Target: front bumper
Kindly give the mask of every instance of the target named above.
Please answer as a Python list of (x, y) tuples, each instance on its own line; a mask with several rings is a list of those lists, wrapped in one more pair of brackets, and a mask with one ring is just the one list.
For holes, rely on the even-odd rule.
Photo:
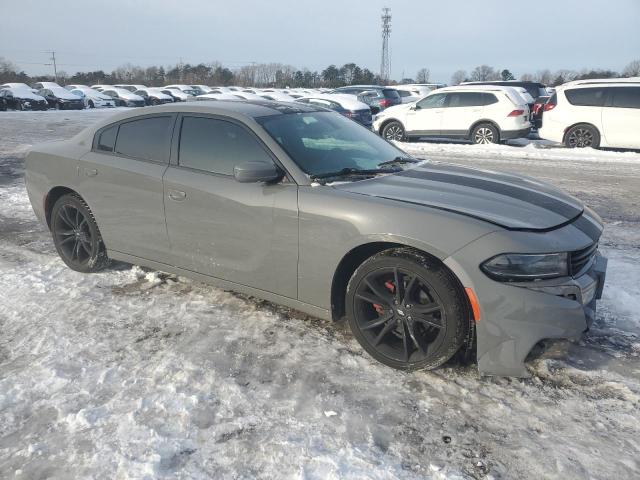
[(578, 250), (594, 241), (572, 223), (553, 231), (537, 233), (533, 232), (499, 231), (487, 235), (468, 245), (444, 261), (458, 277), (464, 286), (473, 289), (480, 305), (480, 319), (476, 324), (478, 368), (481, 374), (507, 376), (526, 377), (529, 373), (524, 362), (531, 349), (543, 339), (556, 338), (578, 339), (592, 324), (596, 313), (596, 301), (601, 297), (605, 281), (607, 264), (606, 259), (598, 253), (589, 267), (578, 276), (523, 283), (508, 283), (491, 280), (480, 270), (479, 265), (485, 259), (506, 251), (532, 252), (537, 247), (549, 252)]

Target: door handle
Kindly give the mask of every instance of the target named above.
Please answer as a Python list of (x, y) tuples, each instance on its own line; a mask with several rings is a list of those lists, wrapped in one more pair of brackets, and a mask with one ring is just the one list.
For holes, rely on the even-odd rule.
[(168, 194), (169, 198), (175, 201), (182, 201), (187, 198), (186, 197), (186, 192), (176, 190), (172, 189), (169, 189)]
[(98, 173), (97, 169), (92, 169), (86, 168), (84, 169), (86, 177), (87, 176), (94, 176), (98, 175)]

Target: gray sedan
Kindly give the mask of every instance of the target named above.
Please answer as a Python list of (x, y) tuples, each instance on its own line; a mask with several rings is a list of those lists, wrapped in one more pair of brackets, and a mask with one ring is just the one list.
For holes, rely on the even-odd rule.
[(603, 224), (594, 212), (560, 190), (534, 179), (415, 159), (340, 114), (309, 105), (260, 101), (232, 102), (218, 101), (168, 105), (120, 113), (66, 141), (35, 146), (26, 158), (26, 185), (35, 214), (50, 228), (57, 251), (68, 267), (81, 272), (97, 272), (113, 259), (171, 272), (251, 295), (328, 319), (347, 319), (354, 336), (371, 356), (388, 366), (403, 369), (436, 368), (456, 355), (476, 354), (480, 373), (526, 376), (525, 359), (532, 347), (543, 338), (579, 337), (592, 323), (604, 283), (606, 261), (597, 250)]

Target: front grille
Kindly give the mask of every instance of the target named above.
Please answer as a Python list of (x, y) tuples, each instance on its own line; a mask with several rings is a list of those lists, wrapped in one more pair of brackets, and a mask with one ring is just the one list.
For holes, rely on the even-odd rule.
[(575, 277), (580, 274), (590, 266), (597, 252), (598, 247), (598, 243), (595, 243), (583, 249), (571, 252), (569, 256), (570, 268), (570, 274)]

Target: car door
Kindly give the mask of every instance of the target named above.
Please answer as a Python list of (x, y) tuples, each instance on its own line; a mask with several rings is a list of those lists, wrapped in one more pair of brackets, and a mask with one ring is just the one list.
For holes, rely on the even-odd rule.
[(178, 120), (179, 141), (174, 143), (171, 164), (164, 176), (166, 219), (171, 249), (171, 261), (176, 265), (199, 273), (292, 298), (297, 298), (298, 225), (297, 185), (286, 179), (274, 184), (236, 182), (233, 173), (234, 165), (249, 161), (274, 162), (275, 158), (247, 126), (229, 118), (184, 113)]
[(613, 87), (609, 88), (610, 92), (607, 102), (602, 110), (602, 119), (603, 131), (607, 144), (612, 147), (629, 148), (640, 148), (640, 86), (629, 86), (627, 87)]
[(410, 107), (406, 114), (406, 123), (405, 128), (407, 133), (427, 135), (439, 135), (441, 132), (442, 115), (445, 109), (444, 107), (447, 95), (445, 92), (428, 96), (419, 101), (412, 107)]
[(469, 132), (472, 125), (478, 120), (482, 118), (483, 112), (483, 97), (481, 92), (452, 92), (447, 94), (447, 99), (442, 117), (441, 130), (442, 134), (453, 136), (466, 136)]
[(162, 177), (169, 164), (171, 136), (175, 122), (176, 114), (158, 114), (138, 116), (100, 129), (95, 136), (92, 150), (80, 159), (78, 167), (78, 191), (90, 207), (95, 217), (107, 249), (139, 257), (162, 262), (170, 253), (164, 213)]

